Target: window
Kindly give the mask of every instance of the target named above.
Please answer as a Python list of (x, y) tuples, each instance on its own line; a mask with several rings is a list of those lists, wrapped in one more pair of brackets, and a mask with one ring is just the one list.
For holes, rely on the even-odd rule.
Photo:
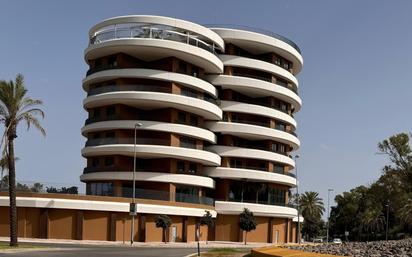
[(231, 159), (230, 162), (230, 167), (237, 168), (242, 168), (243, 164), (242, 166), (242, 161), (234, 159)]
[(116, 110), (115, 107), (116, 106), (111, 106), (107, 107), (106, 111), (106, 115), (108, 116), (112, 116), (115, 115)]
[(199, 73), (199, 71), (197, 67), (192, 67), (191, 74), (192, 76), (197, 77), (198, 77)]
[(185, 162), (183, 161), (177, 161), (177, 171), (180, 172), (184, 172), (185, 170)]
[(275, 64), (279, 66), (281, 65), (281, 58), (280, 57), (276, 57), (275, 60)]
[(112, 132), (106, 132), (106, 138), (114, 138), (115, 136), (115, 132), (111, 131)]
[(105, 165), (106, 167), (110, 167), (114, 166), (114, 157), (106, 157), (105, 160)]
[(108, 66), (111, 67), (116, 67), (117, 65), (117, 56), (110, 56), (108, 59)]
[(94, 109), (93, 112), (93, 117), (96, 118), (100, 117), (100, 109)]
[(183, 112), (178, 112), (178, 122), (181, 123), (186, 123), (186, 114)]
[(102, 63), (101, 59), (97, 59), (93, 62), (95, 63), (95, 67), (99, 67), (103, 64)]
[(275, 164), (274, 167), (274, 172), (277, 173), (284, 174), (284, 167), (280, 165)]
[(196, 173), (197, 171), (197, 164), (194, 163), (190, 163), (189, 166), (189, 173)]
[(92, 167), (98, 167), (99, 165), (99, 159), (97, 158), (92, 158), (91, 162), (92, 160)]
[(279, 130), (285, 131), (286, 129), (286, 128), (285, 124), (280, 122), (276, 122), (275, 128)]
[(87, 194), (90, 195), (110, 196), (113, 196), (113, 183), (89, 183), (87, 186)]
[(285, 194), (286, 196), (286, 190), (282, 189), (274, 188), (270, 188), (269, 191), (269, 202), (270, 204), (279, 205), (285, 205), (286, 199)]
[(188, 137), (180, 136), (180, 147), (191, 148), (195, 149), (197, 148), (196, 141), (197, 140)]
[(183, 62), (180, 61), (179, 63), (178, 72), (181, 73), (187, 73), (187, 64)]
[(198, 94), (195, 90), (187, 88), (182, 88), (181, 91), (181, 95), (186, 96), (192, 97), (194, 98), (198, 98)]
[(272, 143), (272, 151), (276, 152), (280, 151), (279, 150), (278, 144), (274, 143)]
[(196, 116), (192, 115), (190, 117), (190, 125), (194, 126), (198, 126), (198, 118)]
[(280, 102), (279, 104), (280, 106), (280, 110), (285, 111), (283, 112), (287, 112), (287, 106), (284, 102)]

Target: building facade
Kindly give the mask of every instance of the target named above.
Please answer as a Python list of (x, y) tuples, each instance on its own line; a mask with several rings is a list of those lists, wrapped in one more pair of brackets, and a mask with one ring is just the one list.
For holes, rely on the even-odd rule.
[[(195, 241), (195, 226), (207, 209), (217, 219), (213, 228), (201, 227), (200, 240), (242, 241), (245, 235), (239, 228), (239, 214), (247, 207), (257, 218), (257, 229), (250, 233), (249, 241), (276, 243), (296, 242), (296, 209), (288, 205), (291, 189), (297, 185), (292, 154), (301, 145), (295, 133), (297, 125), (294, 116), (301, 106), (296, 76), (302, 68), (303, 60), (298, 47), (292, 41), (272, 33), (246, 28), (230, 27), (218, 25), (204, 26), (183, 20), (166, 17), (137, 15), (111, 18), (92, 27), (89, 32), (89, 44), (83, 55), (89, 68), (83, 82), (83, 88), (87, 95), (82, 104), (89, 115), (81, 132), (87, 140), (81, 154), (88, 162), (80, 178), (86, 185), (87, 196), (51, 200), (43, 196), (31, 204), (28, 195), (18, 199), (23, 227), (21, 236), (37, 237), (129, 241), (130, 237), (130, 218), (127, 213), (132, 191), (133, 170), (135, 169), (137, 208), (138, 212), (134, 241), (161, 241), (161, 230), (155, 227), (154, 221), (156, 214), (168, 214), (173, 222), (169, 235), (171, 241)], [(39, 223), (48, 224), (45, 230), (40, 227), (26, 228), (27, 224)], [(4, 234), (1, 225), (7, 216), (0, 214), (0, 235)], [(0, 205), (7, 203), (0, 195)]]

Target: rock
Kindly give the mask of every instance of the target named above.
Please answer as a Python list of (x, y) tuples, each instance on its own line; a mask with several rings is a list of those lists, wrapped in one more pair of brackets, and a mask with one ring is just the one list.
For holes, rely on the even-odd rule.
[(288, 246), (288, 248), (310, 252), (329, 254), (336, 255), (348, 256), (357, 257), (412, 257), (412, 239), (405, 239), (403, 240), (380, 241), (368, 242), (352, 242), (340, 244), (330, 244), (308, 245), (292, 246)]

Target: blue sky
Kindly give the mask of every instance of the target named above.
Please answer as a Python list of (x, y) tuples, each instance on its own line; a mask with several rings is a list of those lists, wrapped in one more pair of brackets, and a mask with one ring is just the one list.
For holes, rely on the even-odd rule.
[(299, 171), (301, 191), (316, 190), (326, 199), (328, 188), (334, 188), (336, 194), (358, 185), (372, 183), (381, 173), (381, 168), (387, 161), (383, 155), (377, 155), (377, 143), (395, 133), (411, 131), (412, 87), (411, 69), (412, 65), (412, 15), (412, 1), (329, 1), (176, 1), (31, 1), (4, 1), (0, 2), (0, 79), (13, 79), (17, 72), (24, 73), (30, 96), (44, 100), (46, 139), (34, 130), (27, 132), (21, 127), (16, 143), (16, 154), (21, 159), (17, 164), (18, 180), (80, 184), (79, 177), (85, 164), (80, 152), (86, 140), (79, 134), (87, 114), (81, 106), (85, 95), (81, 87), (81, 81), (87, 69), (83, 59), (83, 53), (88, 41), (87, 34), (90, 27), (103, 19), (115, 16), (133, 14), (150, 14), (170, 16), (204, 24), (216, 23), (245, 25), (269, 30), (288, 37), (297, 43), (302, 50), (304, 58), (304, 68), (298, 77), (300, 81), (300, 94), (303, 100), (302, 110), (297, 114), (298, 130), (302, 145), (300, 152)]

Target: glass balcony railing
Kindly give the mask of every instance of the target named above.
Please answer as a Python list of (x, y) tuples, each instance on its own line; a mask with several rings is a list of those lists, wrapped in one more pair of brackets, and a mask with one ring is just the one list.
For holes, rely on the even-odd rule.
[(230, 198), (228, 199), (216, 199), (216, 201), (221, 201), (238, 202), (243, 203), (260, 204), (267, 205), (280, 206), (293, 208), (297, 208), (296, 207), (295, 205), (283, 202), (278, 202), (266, 200), (262, 200), (256, 199), (257, 200), (247, 199), (234, 198)]
[[(88, 139), (86, 142), (86, 147), (93, 146), (105, 145), (118, 144), (132, 144), (132, 146), (135, 142), (135, 138), (120, 138), (110, 137), (108, 138)], [(171, 142), (170, 139), (152, 138), (136, 138), (136, 144), (149, 145), (163, 145), (170, 146)]]
[[(227, 118), (223, 118), (222, 122), (223, 121), (228, 122), (239, 123), (253, 125), (261, 126), (263, 127), (270, 128), (269, 122), (255, 121), (248, 120), (242, 119), (231, 119), (230, 122)], [(293, 131), (289, 131), (277, 128), (271, 128), (273, 129), (285, 132), (294, 135), (296, 138), (297, 136), (297, 134)]]
[[(106, 93), (112, 92), (131, 91), (154, 92), (167, 93), (172, 94), (171, 87), (166, 86), (152, 85), (106, 85), (108, 86), (103, 86), (95, 88), (89, 90), (87, 96), (91, 96)], [(219, 101), (211, 97), (206, 94), (194, 93), (190, 90), (191, 93), (186, 93), (190, 91), (187, 91), (182, 91), (181, 95), (184, 96), (204, 100), (213, 104), (219, 105)]]
[[(86, 142), (86, 147), (103, 145), (122, 144), (130, 144), (134, 145), (135, 141), (135, 139), (133, 138), (115, 138), (110, 137), (108, 138), (88, 139)], [(143, 145), (156, 145), (171, 146), (171, 140), (169, 139), (153, 138), (136, 138), (136, 143), (136, 144)], [(199, 149), (198, 147), (197, 149), (197, 146), (198, 145), (185, 142), (180, 144), (179, 147), (203, 150), (203, 146), (201, 144)]]
[[(234, 72), (233, 75), (235, 76), (246, 77), (261, 80), (272, 83), (272, 78), (268, 76), (261, 76), (244, 73)], [(298, 95), (298, 93), (296, 88), (297, 87), (291, 86), (285, 82), (277, 80), (274, 84), (280, 86), (284, 87), (292, 91), (296, 94)]]
[[(229, 167), (225, 167), (228, 168), (244, 169), (251, 170), (256, 170), (269, 172), (267, 167), (265, 166), (267, 165), (263, 166), (251, 165), (246, 164), (244, 165), (232, 165)], [(275, 173), (292, 177), (296, 178), (295, 174), (287, 172), (279, 172), (275, 170), (273, 170), (272, 173)]]
[[(133, 193), (132, 187), (120, 187), (119, 190), (115, 190), (113, 183), (107, 182), (87, 182), (90, 184), (87, 186), (86, 193), (84, 190), (85, 186), (80, 184), (54, 183), (46, 182), (16, 181), (16, 193), (33, 193), (38, 195), (42, 195), (53, 194), (61, 194), (63, 199), (65, 195), (78, 195), (80, 200), (82, 196), (89, 195), (111, 197), (118, 197), (131, 198)], [(165, 191), (146, 189), (136, 188), (135, 193), (135, 197), (138, 199), (155, 200), (166, 201), (168, 202), (173, 201), (187, 203), (207, 205), (214, 206), (214, 198), (189, 194), (177, 193), (173, 193)], [(0, 193), (6, 194), (8, 191), (8, 183), (0, 183)], [(115, 195), (115, 191), (120, 192), (120, 195)]]
[(198, 47), (216, 55), (215, 46), (200, 39), (199, 40), (199, 35), (193, 34), (189, 32), (180, 32), (178, 28), (171, 27), (151, 24), (133, 23), (128, 24), (121, 24), (113, 25), (107, 28), (97, 32), (90, 40), (90, 45), (94, 45), (108, 41), (118, 39), (124, 39), (128, 38), (139, 39), (144, 39), (148, 38), (153, 39), (174, 41), (187, 44)]

